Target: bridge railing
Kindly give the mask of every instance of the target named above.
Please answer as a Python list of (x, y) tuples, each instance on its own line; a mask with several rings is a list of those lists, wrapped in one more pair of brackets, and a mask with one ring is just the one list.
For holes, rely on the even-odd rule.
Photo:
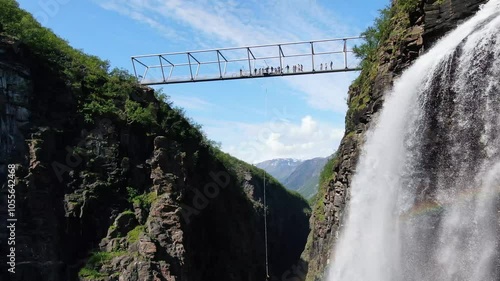
[(358, 61), (353, 54), (353, 46), (362, 43), (363, 37), (350, 37), (342, 38), (308, 41), (226, 48), (155, 54), (135, 56), (131, 58), (135, 75), (140, 82), (146, 85), (193, 82), (231, 79), (252, 78), (321, 73), (359, 70)]

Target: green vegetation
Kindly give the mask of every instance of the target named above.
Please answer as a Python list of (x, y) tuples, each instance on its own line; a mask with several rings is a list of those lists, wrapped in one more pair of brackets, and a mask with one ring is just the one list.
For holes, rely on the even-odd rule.
[(372, 84), (376, 77), (380, 63), (380, 52), (383, 47), (389, 48), (388, 53), (395, 55), (400, 46), (399, 45), (391, 46), (383, 46), (389, 39), (394, 42), (402, 42), (401, 38), (405, 35), (404, 31), (410, 25), (409, 14), (413, 12), (417, 9), (420, 2), (419, 0), (399, 0), (395, 6), (394, 4), (391, 8), (387, 7), (379, 11), (380, 15), (375, 20), (374, 25), (370, 27), (361, 34), (365, 37), (365, 42), (359, 46), (355, 46), (353, 51), (357, 57), (361, 59), (361, 66), (362, 70), (360, 76), (355, 80), (351, 86), (351, 93), (355, 93), (348, 98), (348, 110), (346, 118), (346, 133), (354, 130), (356, 119), (366, 108), (371, 99), (370, 92), (372, 88)]
[[(201, 126), (186, 118), (183, 110), (173, 107), (167, 96), (159, 92), (140, 86), (135, 78), (125, 71), (118, 69), (110, 70), (109, 62), (101, 60), (97, 57), (88, 55), (69, 46), (66, 41), (58, 37), (48, 29), (43, 27), (28, 13), (20, 9), (14, 0), (0, 0), (0, 36), (16, 39), (25, 53), (26, 59), (37, 72), (32, 78), (35, 85), (41, 89), (34, 98), (40, 99), (41, 106), (49, 105), (46, 112), (50, 112), (51, 100), (65, 101), (57, 116), (70, 116), (72, 120), (68, 124), (85, 124), (85, 128), (74, 128), (78, 133), (83, 129), (94, 129), (99, 120), (105, 118), (117, 129), (113, 140), (119, 139), (121, 129), (127, 129), (134, 133), (138, 143), (152, 143), (154, 136), (164, 136), (180, 154), (190, 172), (210, 171), (211, 167), (193, 168), (190, 164), (195, 163), (198, 157), (203, 158), (205, 165), (215, 164), (221, 168), (218, 161), (212, 161), (215, 155), (230, 172), (235, 170), (246, 170), (252, 172), (256, 178), (264, 172), (220, 151), (215, 143), (208, 140), (201, 130)], [(130, 203), (136, 203), (147, 210), (157, 198), (157, 193), (145, 191), (145, 186), (124, 188), (121, 181), (115, 181), (114, 176), (107, 177), (96, 172), (103, 160), (96, 157), (79, 166), (82, 170), (93, 166), (95, 171), (85, 171), (86, 175), (100, 183), (89, 192), (84, 192), (85, 199), (91, 196), (94, 204), (105, 203), (101, 207), (107, 211), (115, 208), (126, 209)], [(298, 215), (289, 217), (289, 223), (297, 226), (299, 221), (304, 227), (286, 227), (297, 231), (306, 230), (307, 221), (301, 212), (309, 210), (307, 204), (296, 192), (287, 192), (272, 176), (266, 175), (266, 179), (275, 186), (269, 190), (270, 197), (268, 202), (284, 216), (292, 212)], [(127, 253), (115, 250), (115, 252), (95, 252), (89, 257), (85, 266), (78, 273), (83, 278), (97, 280), (109, 278), (102, 271), (107, 271), (107, 264), (114, 258)], [(230, 215), (245, 224), (250, 217), (240, 215), (255, 215), (256, 210), (246, 206), (234, 205), (235, 214)], [(139, 226), (125, 234), (129, 242), (137, 241), (145, 226)], [(117, 148), (114, 157), (131, 156)], [(246, 202), (247, 197), (233, 196), (239, 202)], [(116, 198), (116, 202), (109, 205), (109, 198)], [(289, 202), (296, 204), (301, 208), (290, 207)], [(82, 249), (96, 244), (87, 243)], [(245, 192), (236, 188), (231, 191)], [(111, 231), (117, 226), (110, 226)], [(301, 200), (292, 201), (294, 197)], [(63, 140), (71, 140), (69, 136)]]
[[(51, 30), (43, 27), (27, 12), (19, 8), (17, 2), (13, 0), (0, 0), (0, 34), (20, 41), (22, 46), (26, 47), (37, 65), (41, 67), (46, 75), (52, 77), (60, 77), (66, 86), (56, 85), (47, 86), (65, 92), (75, 98), (80, 118), (90, 125), (102, 118), (108, 118), (115, 124), (126, 123), (138, 126), (148, 135), (159, 134), (167, 136), (172, 140), (186, 146), (202, 143), (208, 145), (212, 144), (201, 131), (201, 126), (186, 118), (183, 109), (174, 108), (168, 98), (159, 91), (153, 92), (139, 85), (136, 79), (126, 71), (118, 69), (110, 70), (109, 61), (104, 61), (95, 56), (88, 55), (79, 50), (73, 48), (64, 40), (55, 35)], [(155, 97), (159, 102), (151, 102)]]
[[(108, 118), (115, 124), (124, 123), (140, 127), (149, 135), (163, 135), (181, 145), (180, 150), (188, 152), (189, 148), (203, 146), (210, 149), (211, 153), (222, 161), (229, 170), (245, 170), (261, 175), (263, 171), (220, 151), (218, 144), (207, 139), (202, 131), (200, 125), (185, 117), (185, 113), (182, 109), (173, 107), (167, 96), (158, 91), (152, 93), (139, 85), (136, 79), (124, 70), (117, 69), (109, 70), (109, 62), (101, 60), (97, 57), (88, 55), (69, 46), (67, 42), (57, 36), (50, 30), (41, 26), (30, 14), (20, 8), (15, 0), (0, 0), (2, 7), (0, 14), (0, 25), (2, 34), (16, 38), (29, 47), (38, 61), (49, 68), (69, 84), (68, 94), (73, 94), (77, 101), (79, 114), (82, 120), (89, 124), (94, 124), (99, 118)], [(151, 193), (139, 195), (140, 191), (131, 187), (126, 189), (130, 200), (148, 209), (156, 197), (156, 193)], [(267, 174), (266, 177), (270, 183), (280, 185), (277, 180)], [(190, 157), (197, 158), (198, 150), (187, 153)], [(153, 95), (159, 102), (152, 103), (149, 95)], [(289, 193), (299, 197), (300, 195)]]
[(133, 187), (129, 187), (131, 186), (127, 187), (126, 188), (126, 189), (129, 201), (132, 202), (133, 202), (133, 199), (137, 197), (138, 195), (139, 197), (139, 193), (137, 189)]
[[(365, 42), (359, 46), (355, 46), (354, 51), (355, 55), (361, 59), (361, 66), (362, 70), (360, 76), (355, 80), (351, 86), (348, 102), (348, 110), (346, 116), (346, 138), (354, 136), (354, 132), (356, 119), (360, 116), (367, 107), (371, 99), (370, 93), (378, 72), (380, 64), (381, 51), (385, 51), (394, 57), (401, 45), (385, 45), (388, 41), (395, 42), (402, 42), (405, 35), (405, 31), (410, 25), (410, 14), (416, 11), (421, 1), (417, 0), (399, 0), (391, 7), (387, 7), (379, 11), (380, 15), (375, 19), (374, 24), (362, 33), (365, 38)], [(319, 190), (317, 195), (310, 200), (314, 215), (320, 220), (324, 219), (323, 209), (321, 197), (325, 194), (328, 183), (334, 178), (333, 167), (336, 166), (339, 160), (337, 156), (333, 156), (328, 162), (320, 175)]]
[(355, 46), (353, 50), (355, 54), (358, 58), (362, 59), (362, 65), (363, 69), (373, 62), (377, 58), (375, 58), (377, 50), (382, 42), (387, 39), (390, 33), (391, 21), (391, 9), (387, 7), (379, 11), (380, 15), (375, 20), (374, 26), (368, 27), (362, 34), (365, 38), (365, 42), (359, 46)]
[[(355, 55), (362, 60), (361, 64), (362, 70), (360, 75), (352, 84), (349, 92), (348, 105), (348, 109), (346, 117), (346, 134), (343, 139), (353, 138), (356, 134), (355, 126), (358, 121), (358, 118), (363, 114), (371, 100), (371, 92), (379, 70), (382, 60), (392, 59), (400, 54), (401, 47), (404, 41), (404, 37), (408, 35), (407, 30), (411, 26), (410, 15), (416, 11), (421, 1), (417, 0), (399, 0), (390, 8), (382, 9), (373, 26), (368, 28), (363, 34), (366, 38), (365, 43), (354, 48)], [(317, 195), (309, 202), (313, 209), (313, 215), (316, 222), (324, 223), (326, 219), (324, 212), (323, 196), (325, 196), (328, 186), (336, 176), (334, 170), (341, 160), (338, 155), (334, 155), (334, 157), (328, 161), (320, 175), (319, 189)], [(316, 233), (311, 233), (308, 238), (305, 248), (305, 255), (312, 254), (311, 249)], [(314, 265), (309, 268), (308, 276), (314, 276), (313, 279), (322, 279), (323, 272), (318, 272)], [(312, 258), (313, 262), (318, 263), (317, 258)], [(443, 2), (446, 0), (438, 0), (438, 2)]]
[(272, 184), (281, 186), (281, 183), (272, 176), (263, 170), (256, 167), (256, 166), (249, 164), (234, 157), (229, 154), (222, 151), (218, 148), (213, 148), (212, 151), (216, 158), (221, 161), (227, 170), (236, 172), (235, 175), (242, 175), (246, 171), (250, 172), (254, 175), (265, 175), (266, 181)]
[(399, 18), (406, 18), (408, 14), (416, 10), (420, 2), (419, 0), (399, 0), (397, 4), (392, 7), (387, 7), (383, 9), (379, 10), (380, 15), (375, 20), (373, 26), (367, 28), (362, 34), (365, 38), (365, 43), (355, 47), (353, 51), (358, 58), (362, 59), (362, 63), (363, 69), (376, 60), (377, 51), (381, 44), (391, 36), (395, 30), (394, 19)]
[[(422, 1), (416, 0), (398, 0), (397, 5), (395, 5), (396, 10), (406, 13), (410, 13), (416, 10), (421, 2)], [(444, 1), (442, 0), (437, 0), (440, 1)]]
[(108, 233), (115, 230), (116, 229), (116, 225), (115, 224), (111, 224), (109, 228), (108, 229)]
[(157, 198), (157, 193), (154, 191), (140, 195), (136, 195), (136, 196), (132, 198), (132, 202), (136, 205), (142, 206), (140, 207), (145, 210), (149, 210), (152, 204)]
[[(111, 237), (113, 238), (117, 238), (124, 237), (124, 235), (126, 234), (119, 230), (115, 232), (113, 231), (117, 230), (117, 229), (116, 220), (108, 229), (108, 234), (110, 234), (113, 232), (114, 232)], [(121, 211), (120, 215), (127, 215), (135, 217), (135, 213), (133, 211), (129, 210), (126, 210), (122, 212)]]
[(354, 128), (355, 117), (362, 112), (366, 107), (370, 100), (371, 81), (373, 81), (377, 74), (378, 65), (377, 53), (382, 43), (389, 37), (391, 28), (391, 18), (392, 10), (389, 8), (385, 8), (380, 11), (380, 16), (375, 19), (374, 26), (368, 28), (362, 35), (365, 36), (365, 42), (359, 46), (355, 46), (353, 50), (356, 56), (361, 59), (361, 66), (362, 70), (360, 76), (353, 82), (351, 90), (353, 92), (357, 92), (357, 95), (349, 97), (348, 104), (348, 110), (346, 118), (346, 131), (352, 131)]
[(318, 190), (318, 178), (314, 177), (311, 177), (307, 179), (307, 180), (300, 188), (296, 190), (302, 196), (309, 201), (315, 196)]
[(99, 272), (99, 271), (103, 264), (104, 264), (116, 257), (125, 255), (128, 252), (124, 251), (119, 251), (115, 252), (96, 252), (92, 253), (88, 259), (86, 265), (79, 272), (79, 277), (86, 278), (94, 280), (101, 280), (108, 276)]
[(336, 152), (328, 161), (325, 165), (321, 173), (320, 174), (319, 181), (319, 185), (321, 186), (326, 184), (332, 179), (333, 175), (333, 167), (337, 165), (339, 160), (338, 158), (338, 154)]
[(129, 231), (127, 234), (127, 239), (129, 242), (130, 243), (134, 243), (138, 241), (140, 234), (144, 232), (145, 230), (145, 226), (143, 225), (141, 225), (134, 228), (134, 229)]
[(90, 269), (83, 267), (85, 268), (80, 269), (79, 274), (79, 276), (86, 279), (95, 280), (103, 280), (108, 276), (105, 274), (101, 273), (98, 271), (94, 269)]
[(127, 215), (127, 214), (130, 215), (135, 215), (133, 211), (129, 210), (126, 210), (124, 211), (120, 214)]
[(325, 193), (328, 185), (335, 177), (334, 168), (338, 164), (339, 160), (338, 153), (335, 153), (328, 161), (325, 165), (320, 175), (319, 180), (319, 186), (317, 194), (308, 203), (312, 206), (314, 216), (322, 221), (324, 218), (323, 202), (322, 197)]
[(149, 212), (151, 206), (158, 196), (156, 191), (146, 192), (142, 194), (140, 194), (138, 189), (133, 187), (128, 187), (126, 188), (128, 201), (135, 206), (139, 207), (143, 210), (147, 212)]
[(130, 125), (135, 122), (143, 125), (156, 124), (156, 118), (154, 113), (154, 109), (151, 103), (146, 108), (142, 107), (140, 103), (127, 99), (125, 105), (125, 114), (127, 117), (127, 121)]
[[(313, 215), (317, 221), (324, 221), (326, 218), (324, 214), (323, 197), (325, 194), (328, 186), (330, 182), (335, 178), (334, 167), (338, 165), (340, 160), (337, 151), (328, 161), (325, 165), (320, 175), (319, 180), (319, 185), (318, 192), (309, 201), (309, 205), (311, 206)], [(308, 237), (305, 247), (305, 251), (308, 252), (311, 247), (313, 242), (314, 236), (310, 234)]]
[[(218, 160), (222, 162), (226, 169), (230, 172), (237, 178), (241, 181), (245, 172), (249, 172), (255, 177), (263, 181), (264, 174), (267, 184), (275, 187), (277, 191), (285, 193), (285, 196), (289, 196), (289, 201), (282, 197), (280, 201), (297, 202), (304, 202), (307, 206), (307, 202), (298, 192), (289, 190), (282, 186), (282, 184), (272, 176), (263, 170), (253, 165), (249, 164), (234, 157), (227, 153), (223, 152), (217, 148), (212, 148), (212, 152)], [(281, 202), (269, 202), (269, 205), (279, 205)], [(311, 211), (309, 210), (304, 210), (305, 214)]]

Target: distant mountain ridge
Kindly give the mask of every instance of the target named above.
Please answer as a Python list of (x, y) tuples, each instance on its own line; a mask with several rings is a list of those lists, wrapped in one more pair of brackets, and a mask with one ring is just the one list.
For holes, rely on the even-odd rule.
[(301, 163), (287, 178), (283, 184), (287, 188), (299, 192), (304, 198), (309, 199), (315, 195), (318, 189), (319, 179), (320, 174), (328, 160), (328, 158), (319, 158), (315, 158), (303, 161)]
[(288, 178), (303, 161), (301, 160), (289, 158), (281, 158), (279, 159), (275, 159), (269, 160), (256, 164), (257, 167), (264, 170), (270, 174), (275, 178), (282, 183)]
[(322, 170), (330, 157), (318, 157), (307, 160), (299, 160), (290, 158), (274, 159), (266, 161), (256, 164), (257, 167), (266, 171), (279, 181), (288, 189), (296, 191), (301, 194), (304, 198), (309, 199), (315, 195), (318, 189), (319, 177)]

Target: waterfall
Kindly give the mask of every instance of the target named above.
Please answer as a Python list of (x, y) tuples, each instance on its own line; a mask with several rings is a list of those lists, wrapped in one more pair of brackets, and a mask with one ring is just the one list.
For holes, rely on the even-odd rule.
[(328, 281), (487, 281), (500, 280), (499, 218), (500, 204), (500, 0), (490, 0), (478, 13), (437, 42), (435, 46), (417, 60), (395, 83), (391, 92), (387, 93), (384, 107), (377, 121), (367, 133), (367, 138), (351, 186), (351, 198), (340, 236), (335, 248), (328, 277)]

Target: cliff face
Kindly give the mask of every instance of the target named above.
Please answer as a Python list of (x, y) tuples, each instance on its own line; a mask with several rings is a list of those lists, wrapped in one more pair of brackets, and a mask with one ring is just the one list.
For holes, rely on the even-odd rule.
[[(378, 48), (376, 58), (370, 69), (363, 69), (358, 80), (350, 87), (348, 105), (349, 109), (346, 118), (346, 132), (338, 150), (333, 166), (331, 179), (325, 185), (320, 187), (319, 200), (313, 211), (311, 219), (311, 230), (305, 250), (302, 256), (308, 263), (308, 272), (306, 280), (322, 280), (329, 262), (335, 262), (330, 260), (345, 210), (350, 198), (349, 193), (350, 182), (355, 170), (366, 132), (372, 123), (376, 121), (377, 114), (382, 106), (384, 99), (384, 94), (391, 86), (393, 82), (412, 62), (438, 39), (457, 25), (462, 20), (472, 15), (485, 0), (456, 1), (452, 0), (437, 1), (431, 0), (397, 0), (392, 2), (393, 15), (390, 20), (390, 35)], [(416, 6), (409, 11), (401, 12), (403, 6), (409, 6), (412, 2)]]
[[(16, 164), (16, 260), (15, 275), (10, 275), (2, 262), (0, 280), (52, 281), (91, 280), (249, 280), (263, 280), (265, 275), (263, 184), (263, 171), (224, 154), (210, 144), (198, 129), (167, 101), (163, 101), (153, 90), (141, 87), (129, 76), (120, 70), (108, 71), (105, 62), (75, 50), (47, 30), (42, 28), (26, 13), (18, 8), (14, 1), (6, 0), (0, 15), (0, 49), (0, 162), (1, 206), (7, 206), (7, 165)], [(278, 278), (298, 264), (309, 230), (307, 201), (288, 192), (276, 181), (267, 183), (270, 276)], [(0, 209), (0, 241), (3, 258), (8, 236), (4, 231), (6, 227), (7, 209)]]

